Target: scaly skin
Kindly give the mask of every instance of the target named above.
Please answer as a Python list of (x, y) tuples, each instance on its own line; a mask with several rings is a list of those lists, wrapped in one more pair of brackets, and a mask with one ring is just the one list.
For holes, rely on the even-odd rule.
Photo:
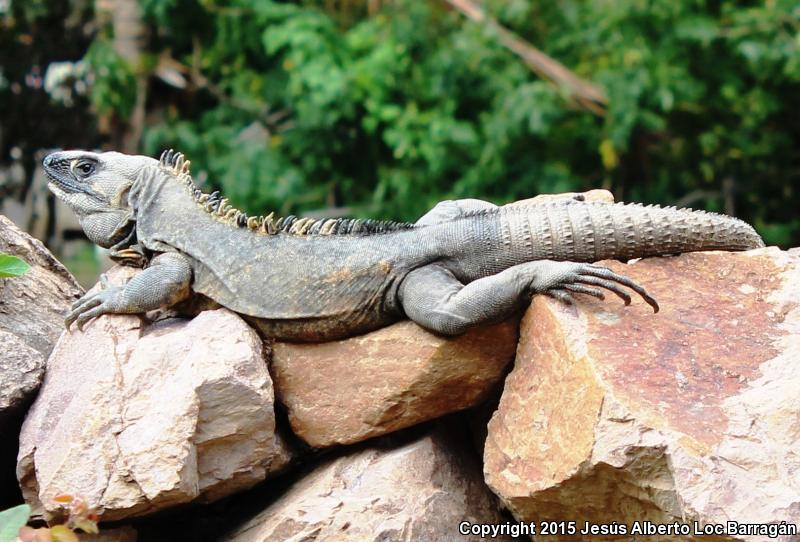
[(321, 341), (345, 337), (382, 327), (406, 316), (430, 330), (453, 336), (472, 326), (501, 319), (527, 304), (531, 295), (541, 293), (571, 303), (574, 292), (602, 298), (606, 289), (629, 304), (634, 291), (657, 311), (659, 305), (637, 283), (590, 262), (611, 258), (625, 259), (700, 250), (743, 250), (764, 245), (751, 226), (731, 217), (689, 210), (625, 204), (588, 203), (576, 200), (500, 207), (474, 199), (440, 203), (414, 225), (379, 221), (250, 217), (228, 205), (226, 200), (197, 190), (181, 154), (165, 153), (160, 161), (141, 156), (70, 151), (50, 154), (44, 162), (52, 191), (75, 211), (90, 240), (109, 249), (114, 260), (146, 268), (123, 287), (108, 287), (79, 301), (66, 318), (67, 326), (75, 322), (80, 329), (90, 319), (105, 313), (138, 313), (175, 304), (198, 292), (245, 316), (267, 336), (296, 341)]

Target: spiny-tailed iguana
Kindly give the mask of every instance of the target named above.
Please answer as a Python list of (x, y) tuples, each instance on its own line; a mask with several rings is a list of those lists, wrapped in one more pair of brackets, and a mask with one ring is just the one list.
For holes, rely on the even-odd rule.
[(608, 269), (588, 263), (606, 259), (624, 259), (702, 250), (742, 250), (764, 246), (760, 237), (749, 225), (735, 218), (705, 212), (650, 206), (572, 201), (498, 207), (474, 199), (462, 204), (442, 203), (416, 224), (364, 220), (249, 217), (215, 194), (208, 195), (196, 188), (183, 155), (168, 150), (160, 159), (109, 152), (64, 151), (51, 154), (43, 161), (51, 190), (75, 211), (90, 241), (110, 249), (114, 259), (147, 267), (123, 287), (110, 287), (79, 299), (65, 319), (68, 326), (75, 321), (79, 328), (90, 319), (106, 313), (139, 313), (174, 304), (197, 292), (250, 319), (266, 336), (295, 341), (324, 341), (371, 331), (407, 316), (427, 329), (452, 336), (477, 324), (502, 319), (525, 304), (532, 294), (543, 293), (571, 304), (573, 292), (603, 298), (602, 288), (631, 303), (625, 286), (638, 294), (657, 311), (659, 306), (642, 287)]

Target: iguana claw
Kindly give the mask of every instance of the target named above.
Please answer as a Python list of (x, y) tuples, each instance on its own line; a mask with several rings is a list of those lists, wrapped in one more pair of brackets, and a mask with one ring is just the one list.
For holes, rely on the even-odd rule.
[(589, 264), (555, 263), (560, 266), (568, 266), (573, 267), (562, 275), (550, 286), (540, 292), (569, 304), (573, 303), (571, 293), (581, 293), (605, 300), (605, 296), (599, 288), (609, 290), (623, 300), (626, 306), (631, 304), (631, 296), (623, 290), (622, 286), (629, 288), (639, 295), (656, 313), (660, 310), (657, 301), (641, 286), (627, 277), (618, 274), (605, 267)]
[(108, 313), (115, 313), (121, 305), (121, 300), (123, 288), (114, 286), (108, 286), (107, 279), (104, 274), (101, 278), (101, 290), (92, 294), (88, 294), (72, 305), (71, 309), (67, 314), (64, 321), (68, 330), (73, 322), (79, 331), (83, 331), (83, 327), (89, 320)]
[(146, 258), (140, 251), (130, 248), (115, 251), (109, 255), (113, 261), (122, 265), (133, 267), (143, 267), (146, 262)]

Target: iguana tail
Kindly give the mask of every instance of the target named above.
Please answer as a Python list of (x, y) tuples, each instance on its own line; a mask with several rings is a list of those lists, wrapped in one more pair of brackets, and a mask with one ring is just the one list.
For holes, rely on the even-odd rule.
[(636, 204), (567, 201), (525, 205), (512, 205), (471, 213), (451, 223), (457, 230), (450, 233), (465, 240), (470, 248), (454, 256), (481, 263), (481, 275), (490, 274), (523, 262), (543, 259), (582, 262), (591, 262), (607, 259), (625, 259), (707, 250), (745, 250), (764, 246), (762, 239), (749, 224), (733, 217), (702, 211)]

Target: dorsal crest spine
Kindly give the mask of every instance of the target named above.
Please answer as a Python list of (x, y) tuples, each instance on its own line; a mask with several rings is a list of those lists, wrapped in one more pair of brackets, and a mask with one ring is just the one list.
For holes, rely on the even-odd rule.
[(365, 219), (331, 218), (299, 218), (293, 215), (276, 219), (273, 212), (265, 216), (250, 216), (228, 204), (227, 198), (222, 198), (218, 191), (208, 194), (197, 188), (190, 174), (190, 161), (185, 159), (182, 153), (169, 149), (162, 153), (159, 162), (160, 169), (185, 185), (195, 201), (202, 210), (212, 215), (217, 219), (234, 227), (245, 228), (257, 233), (272, 235), (283, 233), (297, 235), (342, 235), (351, 234), (355, 235), (376, 234), (412, 229), (416, 226), (411, 223)]

